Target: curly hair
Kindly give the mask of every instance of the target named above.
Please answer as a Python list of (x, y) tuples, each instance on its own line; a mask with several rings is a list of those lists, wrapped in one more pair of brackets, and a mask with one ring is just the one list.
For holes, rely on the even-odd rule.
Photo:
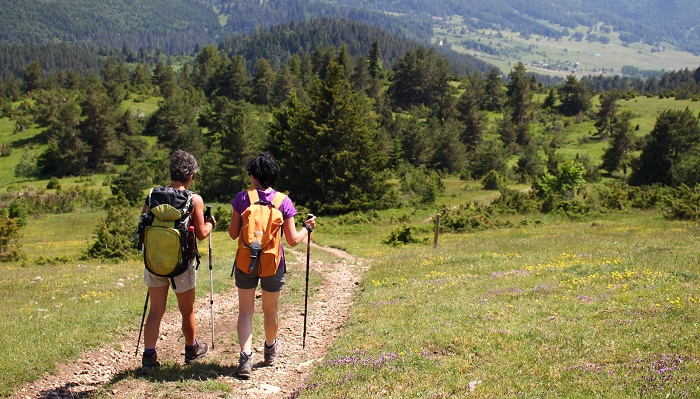
[(251, 175), (259, 182), (262, 188), (266, 189), (273, 186), (278, 179), (280, 171), (280, 167), (276, 160), (270, 152), (262, 152), (259, 156), (250, 160), (247, 165), (247, 172)]
[(185, 151), (177, 150), (170, 156), (170, 174), (171, 180), (181, 182), (186, 182), (191, 174), (195, 174), (199, 169), (197, 161), (193, 155)]

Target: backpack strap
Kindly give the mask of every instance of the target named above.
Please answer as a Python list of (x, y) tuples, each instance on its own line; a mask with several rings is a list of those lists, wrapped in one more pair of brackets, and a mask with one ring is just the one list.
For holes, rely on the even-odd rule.
[(152, 195), (154, 188), (151, 188), (147, 197), (147, 201), (148, 211), (146, 212), (150, 211), (150, 210), (152, 206), (151, 201)]
[(247, 192), (251, 206), (252, 205), (256, 203), (259, 202), (259, 195), (257, 191), (257, 189), (252, 189), (248, 191)]
[(286, 195), (282, 193), (278, 192), (276, 192), (276, 193), (272, 201), (272, 202), (275, 207), (275, 208), (279, 210), (282, 203), (286, 197)]

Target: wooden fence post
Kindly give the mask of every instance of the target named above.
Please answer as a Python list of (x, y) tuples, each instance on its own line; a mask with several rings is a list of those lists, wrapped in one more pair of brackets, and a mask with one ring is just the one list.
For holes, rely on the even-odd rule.
[(438, 241), (440, 225), (440, 218), (441, 216), (438, 212), (435, 217), (435, 224), (434, 243), (434, 248), (437, 248), (438, 246)]

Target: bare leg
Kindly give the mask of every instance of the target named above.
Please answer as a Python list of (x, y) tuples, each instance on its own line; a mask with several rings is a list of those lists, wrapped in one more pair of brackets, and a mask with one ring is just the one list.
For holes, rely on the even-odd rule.
[(267, 343), (272, 344), (277, 337), (279, 325), (278, 312), (278, 305), (281, 294), (281, 291), (275, 292), (267, 292), (263, 290), (262, 293), (262, 308), (264, 316), (264, 324), (265, 338)]
[(166, 309), (169, 286), (166, 286), (160, 287), (152, 287), (148, 288), (151, 303), (144, 329), (144, 349), (155, 349), (159, 335), (159, 330), (161, 321)]
[(185, 344), (188, 346), (193, 346), (196, 338), (196, 318), (194, 312), (195, 288), (181, 293), (176, 293), (178, 301), (178, 305), (180, 312), (182, 315), (182, 331), (185, 338)]
[(238, 288), (239, 306), (239, 312), (237, 326), (237, 330), (240, 347), (242, 352), (248, 353), (252, 352), (252, 321), (254, 312), (255, 296), (256, 288), (246, 289)]

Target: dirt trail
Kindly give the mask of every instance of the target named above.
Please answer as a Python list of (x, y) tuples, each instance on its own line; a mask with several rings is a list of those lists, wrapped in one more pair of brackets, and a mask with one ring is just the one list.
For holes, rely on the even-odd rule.
[[(255, 347), (253, 377), (246, 381), (235, 377), (239, 350), (236, 341), (237, 296), (235, 289), (214, 297), (215, 325), (216, 340), (214, 349), (201, 361), (187, 367), (182, 365), (183, 352), (179, 312), (175, 309), (166, 314), (161, 325), (161, 339), (158, 344), (158, 353), (163, 366), (153, 377), (142, 378), (140, 374), (140, 356), (134, 355), (137, 330), (120, 343), (84, 352), (74, 363), (60, 365), (56, 373), (42, 376), (39, 380), (25, 384), (16, 390), (11, 399), (112, 397), (119, 398), (145, 398), (172, 397), (207, 398), (221, 394), (228, 398), (287, 398), (302, 386), (315, 364), (323, 359), (330, 345), (334, 342), (347, 318), (363, 267), (363, 261), (339, 250), (312, 244), (314, 249), (322, 249), (335, 255), (340, 259), (332, 263), (315, 262), (312, 255), (310, 268), (323, 277), (323, 283), (316, 295), (309, 295), (306, 346), (302, 350), (303, 303), (280, 306), (280, 337), (283, 353), (274, 367), (262, 367), (261, 337), (254, 336)], [(208, 343), (211, 338), (209, 298), (198, 298), (196, 314), (200, 339)], [(190, 381), (210, 380), (228, 385), (229, 392), (199, 392), (201, 384), (186, 384)], [(288, 268), (299, 268), (305, 270), (305, 254), (296, 249), (284, 248), (297, 254), (298, 263), (289, 262)], [(256, 301), (256, 317), (261, 317), (260, 302)], [(200, 279), (208, 278), (202, 272)]]

